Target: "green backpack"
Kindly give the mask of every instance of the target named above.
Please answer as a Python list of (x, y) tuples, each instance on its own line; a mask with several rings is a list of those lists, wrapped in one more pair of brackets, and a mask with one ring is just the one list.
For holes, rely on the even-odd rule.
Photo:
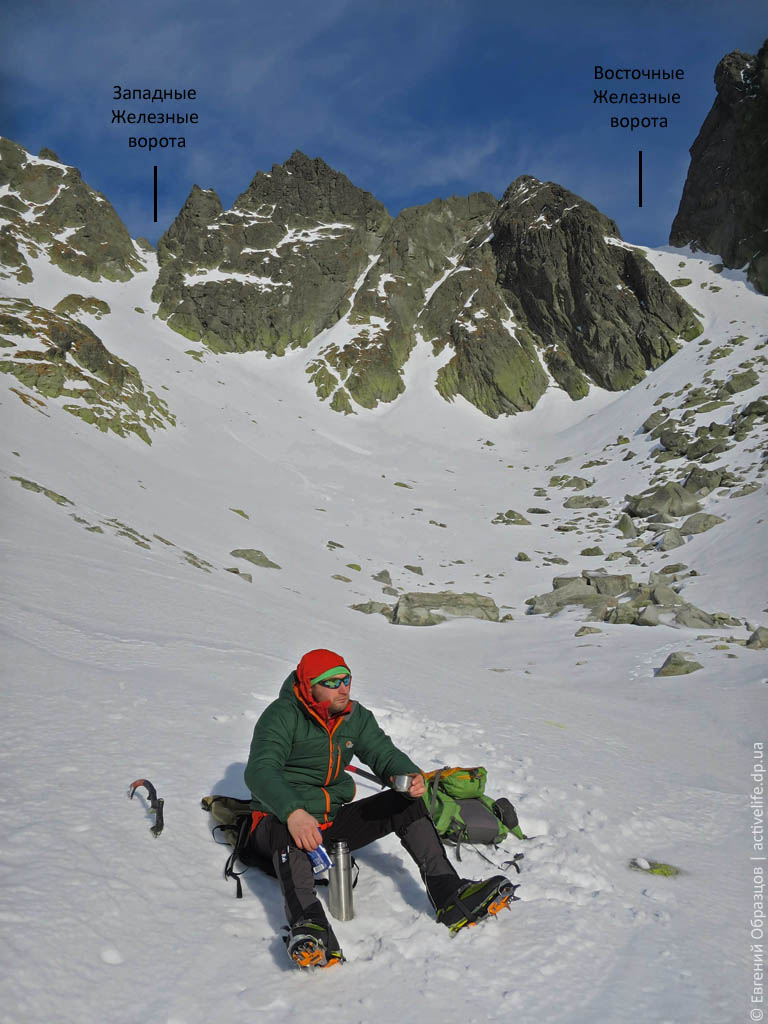
[(425, 779), (427, 786), (423, 799), (438, 832), (445, 843), (455, 844), (457, 859), (461, 860), (460, 849), (463, 842), (499, 845), (510, 833), (520, 840), (527, 838), (522, 832), (514, 806), (506, 798), (494, 799), (485, 794), (487, 775), (485, 767), (465, 768), (447, 766), (426, 774)]

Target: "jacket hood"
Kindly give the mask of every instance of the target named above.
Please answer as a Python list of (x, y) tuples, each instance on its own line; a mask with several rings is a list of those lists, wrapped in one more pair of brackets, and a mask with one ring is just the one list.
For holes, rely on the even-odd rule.
[[(292, 688), (297, 699), (302, 703), (315, 715), (327, 724), (329, 720), (329, 704), (315, 701), (311, 692), (311, 680), (324, 673), (335, 668), (344, 669), (351, 674), (350, 670), (342, 656), (332, 651), (325, 649), (315, 649), (303, 655), (295, 672), (295, 682)], [(341, 714), (346, 714), (350, 707), (349, 703)]]

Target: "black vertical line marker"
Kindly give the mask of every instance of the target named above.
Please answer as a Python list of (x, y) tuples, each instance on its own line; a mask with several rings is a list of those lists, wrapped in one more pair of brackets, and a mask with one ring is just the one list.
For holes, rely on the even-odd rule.
[(157, 223), (158, 219), (157, 199), (158, 183), (158, 166), (154, 164), (154, 222)]
[(643, 154), (642, 150), (638, 150), (638, 205), (641, 209), (643, 205)]

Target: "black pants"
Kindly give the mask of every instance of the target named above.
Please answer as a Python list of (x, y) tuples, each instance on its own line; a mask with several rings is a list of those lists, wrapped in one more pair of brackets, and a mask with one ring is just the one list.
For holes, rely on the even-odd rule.
[[(323, 831), (323, 843), (327, 846), (340, 839), (346, 840), (351, 851), (355, 851), (393, 832), (417, 865), (434, 908), (440, 907), (457, 889), (460, 879), (448, 858), (423, 801), (388, 790), (374, 796), (345, 805), (339, 812), (332, 825)], [(282, 889), (288, 922), (291, 927), (301, 920), (313, 920), (329, 928), (331, 942), (336, 943), (322, 905), (317, 897), (311, 864), (306, 852), (294, 846), (286, 825), (270, 814), (261, 821), (248, 841), (257, 857), (271, 861)]]

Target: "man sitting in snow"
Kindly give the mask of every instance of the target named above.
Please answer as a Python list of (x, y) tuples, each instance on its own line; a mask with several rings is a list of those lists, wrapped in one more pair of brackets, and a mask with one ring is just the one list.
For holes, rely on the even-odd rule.
[[(418, 867), (438, 921), (454, 928), (496, 912), (512, 893), (512, 886), (502, 875), (478, 883), (461, 879), (450, 863), (424, 803), (425, 781), (420, 769), (384, 733), (369, 710), (350, 698), (351, 672), (342, 656), (321, 648), (305, 654), (283, 684), (278, 699), (268, 706), (255, 725), (245, 780), (253, 796), (254, 826), (248, 844), (257, 857), (271, 862), (282, 889), (290, 933), (287, 940), (289, 956), (300, 966), (330, 966), (344, 961), (342, 952), (316, 893), (309, 851), (344, 838), (352, 852), (394, 831)], [(389, 790), (354, 803), (355, 783), (345, 768), (354, 756), (371, 767), (380, 779), (390, 781), (398, 774), (413, 774), (407, 795)]]

